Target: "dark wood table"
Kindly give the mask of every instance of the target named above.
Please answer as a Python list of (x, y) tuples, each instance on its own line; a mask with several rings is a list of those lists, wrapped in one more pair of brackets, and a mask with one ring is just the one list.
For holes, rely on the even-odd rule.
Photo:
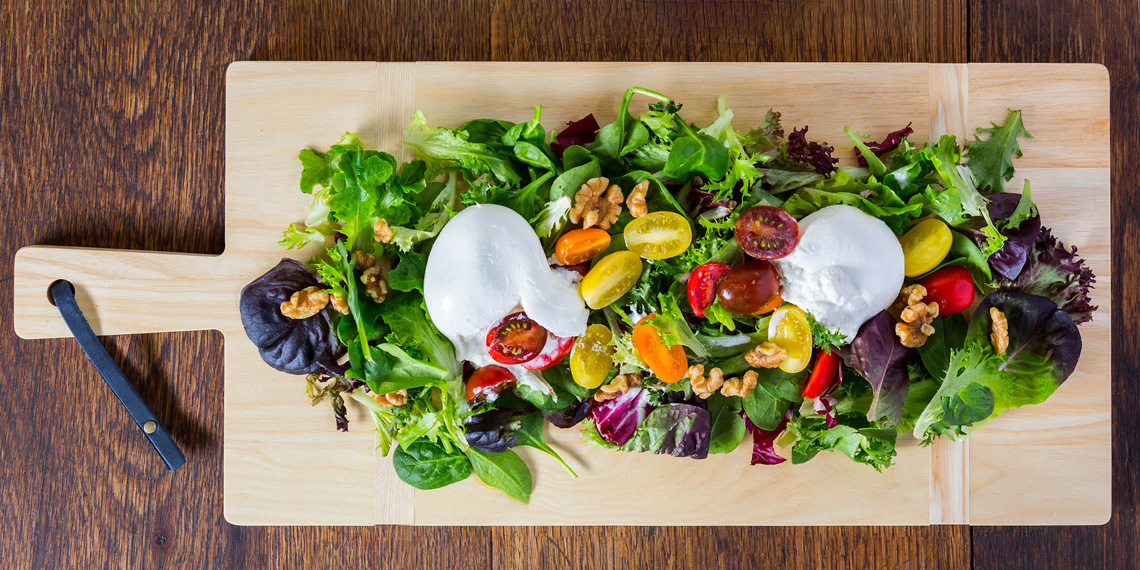
[(971, 528), (960, 526), (891, 528), (245, 528), (228, 525), (222, 517), (222, 337), (214, 331), (107, 338), (109, 349), (186, 450), (189, 463), (174, 475), (166, 472), (72, 340), (22, 341), (13, 334), (10, 301), (0, 305), (0, 539), (0, 565), (6, 568), (360, 568), (747, 568), (1136, 567), (1139, 545), (1140, 413), (1137, 282), (1140, 194), (1138, 83), (1140, 8), (1134, 0), (1033, 0), (686, 2), (505, 0), (409, 2), (254, 1), (60, 2), (5, 0), (0, 5), (0, 190), (4, 216), (0, 231), (3, 290), (11, 292), (11, 262), (18, 246), (41, 244), (215, 253), (223, 250), (224, 73), (234, 60), (515, 60), (1104, 62), (1112, 74), (1113, 152), (1115, 444), (1114, 518), (1104, 527), (1048, 528)]

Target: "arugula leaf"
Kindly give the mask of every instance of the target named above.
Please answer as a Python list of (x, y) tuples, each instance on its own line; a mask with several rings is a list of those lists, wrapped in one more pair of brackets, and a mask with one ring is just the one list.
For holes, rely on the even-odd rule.
[(562, 459), (560, 455), (549, 446), (543, 439), (543, 418), (541, 414), (535, 413), (531, 413), (524, 417), (520, 428), (513, 434), (517, 439), (517, 445), (533, 447), (549, 455), (559, 462), (574, 478), (578, 478), (576, 472)]
[(1013, 159), (1015, 153), (1017, 157), (1023, 156), (1018, 141), (1018, 136), (1033, 137), (1023, 126), (1021, 110), (1009, 109), (1006, 119), (1001, 126), (991, 122), (992, 128), (977, 128), (978, 134), (990, 134), (989, 138), (983, 141), (976, 134), (973, 141), (967, 144), (966, 154), (968, 158), (967, 165), (983, 188), (995, 193), (1003, 191), (1004, 182), (1010, 180), (1014, 174)]
[(527, 466), (517, 454), (510, 450), (499, 453), (487, 453), (471, 448), (465, 452), (476, 475), (486, 484), (499, 489), (509, 496), (525, 504), (529, 502), (533, 484), (531, 472)]

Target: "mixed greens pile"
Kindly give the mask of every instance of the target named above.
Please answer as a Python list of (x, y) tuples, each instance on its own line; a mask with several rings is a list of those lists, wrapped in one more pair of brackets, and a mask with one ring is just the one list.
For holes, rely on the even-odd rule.
[[(301, 190), (312, 197), (309, 218), (286, 229), (282, 245), (292, 250), (319, 243), (319, 253), (305, 265), (288, 259), (242, 290), (241, 311), (246, 330), (268, 364), (287, 373), (305, 374), (312, 403), (331, 401), (338, 429), (347, 430), (346, 395), (367, 408), (375, 423), (381, 454), (392, 454), (397, 475), (419, 489), (433, 489), (462, 480), (471, 474), (525, 503), (531, 494), (531, 473), (512, 447), (539, 448), (573, 472), (543, 438), (544, 421), (563, 429), (580, 425), (583, 439), (607, 448), (698, 458), (734, 451), (750, 434), (753, 464), (804, 463), (823, 451), (837, 451), (879, 470), (892, 464), (898, 436), (910, 432), (925, 445), (938, 436), (963, 437), (1008, 409), (1045, 401), (1072, 372), (1082, 349), (1077, 325), (1092, 319), (1090, 269), (1043, 227), (1026, 182), (1021, 194), (1003, 192), (1027, 132), (1018, 111), (966, 142), (945, 135), (935, 143), (911, 144), (909, 125), (877, 143), (846, 129), (862, 166), (838, 169), (831, 145), (807, 140), (807, 126), (786, 132), (777, 111), (746, 132), (733, 127), (734, 113), (721, 98), (715, 121), (701, 129), (681, 118), (681, 105), (660, 93), (633, 87), (621, 100), (616, 121), (600, 127), (591, 114), (551, 134), (540, 125), (540, 106), (531, 121), (471, 120), (454, 129), (430, 126), (418, 112), (404, 137), (417, 159), (401, 164), (387, 153), (367, 149), (350, 133), (325, 151), (302, 150)], [(505, 205), (529, 221), (550, 256), (573, 224), (569, 221), (576, 194), (589, 181), (602, 176), (627, 193), (647, 180), (646, 209), (685, 217), (692, 243), (668, 259), (645, 259), (636, 282), (615, 301), (590, 313), (589, 324), (607, 327), (612, 365), (599, 388), (580, 381), (567, 358), (540, 372), (550, 391), (512, 384), (494, 398), (471, 399), (466, 384), (475, 372), (434, 325), (424, 305), (424, 270), (436, 236), (453, 216), (473, 203)], [(949, 249), (933, 269), (905, 280), (908, 285), (940, 275), (966, 275), (968, 297), (963, 306), (932, 320), (933, 332), (919, 348), (904, 347), (895, 333), (899, 315), (884, 311), (865, 323), (854, 338), (845, 338), (807, 316), (810, 365), (798, 371), (751, 367), (744, 355), (769, 338), (773, 314), (735, 314), (720, 299), (694, 308), (686, 291), (695, 270), (710, 263), (739, 266), (749, 259), (740, 246), (738, 219), (755, 206), (781, 209), (797, 220), (832, 204), (854, 206), (904, 237), (922, 221), (936, 219), (950, 230)], [(727, 378), (754, 370), (757, 385), (743, 397), (720, 392), (698, 398), (687, 377), (664, 382), (645, 361), (632, 332), (644, 320), (666, 348), (683, 347), (685, 364), (719, 368)], [(307, 286), (326, 290), (334, 302), (310, 318), (282, 316), (281, 305)], [(364, 290), (359, 252), (368, 253), (382, 269), (385, 292), (380, 303)], [(607, 230), (613, 242), (592, 261), (625, 249), (623, 231), (635, 219), (625, 209)], [(1008, 348), (1001, 354), (994, 348), (991, 308), (999, 309), (1008, 322)], [(640, 372), (640, 383), (605, 401), (595, 397), (604, 385)], [(629, 108), (634, 95), (652, 99), (647, 110), (634, 117)], [(382, 219), (392, 234), (384, 242), (374, 229)], [(402, 391), (403, 404), (387, 398)]]

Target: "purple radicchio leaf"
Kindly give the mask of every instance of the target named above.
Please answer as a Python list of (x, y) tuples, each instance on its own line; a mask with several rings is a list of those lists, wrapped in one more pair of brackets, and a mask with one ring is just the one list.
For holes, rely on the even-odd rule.
[[(882, 142), (867, 142), (866, 145), (876, 156), (881, 156), (895, 150), (902, 142), (906, 137), (913, 133), (911, 126), (912, 123), (908, 123), (908, 125), (902, 129), (888, 133)], [(856, 149), (856, 156), (858, 165), (864, 167), (869, 166), (866, 160), (860, 152)]]
[(864, 324), (851, 344), (841, 349), (840, 354), (845, 364), (859, 372), (873, 387), (873, 399), (866, 418), (873, 422), (884, 416), (892, 426), (901, 419), (910, 381), (905, 361), (913, 350), (900, 344), (894, 330), (896, 321), (887, 311), (882, 311)]
[(557, 134), (554, 140), (551, 144), (551, 148), (561, 160), (564, 150), (575, 145), (586, 147), (593, 143), (599, 130), (599, 125), (593, 115), (589, 114), (580, 120), (567, 123), (567, 128)]
[(642, 388), (632, 388), (622, 395), (614, 399), (592, 405), (589, 416), (596, 426), (598, 432), (605, 440), (618, 445), (624, 445), (633, 435), (637, 428), (650, 412), (652, 408), (648, 391)]
[(633, 436), (621, 448), (626, 451), (651, 451), (657, 454), (665, 454), (677, 457), (689, 457), (695, 459), (703, 459), (707, 457), (711, 438), (711, 416), (707, 409), (689, 404), (675, 403), (661, 406), (653, 410), (640, 425)]
[(280, 305), (301, 289), (319, 284), (317, 277), (300, 262), (290, 259), (283, 259), (278, 265), (244, 287), (240, 294), (239, 307), (244, 328), (250, 340), (258, 349), (263, 360), (276, 370), (292, 374), (323, 373), (342, 376), (346, 368), (337, 364), (339, 344), (331, 328), (328, 310), (323, 310), (308, 319), (292, 319), (281, 314)]
[(511, 409), (502, 409), (482, 413), (469, 417), (465, 423), (465, 437), (467, 442), (472, 448), (489, 453), (500, 453), (515, 446), (517, 442), (517, 437), (511, 435), (518, 427), (517, 423), (512, 425), (517, 410)]
[(556, 427), (564, 429), (570, 428), (576, 425), (586, 418), (590, 410), (590, 401), (593, 399), (586, 399), (576, 406), (567, 407), (561, 410), (549, 411), (542, 411), (543, 418)]
[(746, 413), (742, 411), (741, 415), (744, 419), (747, 432), (751, 434), (753, 439), (753, 449), (750, 465), (760, 464), (774, 465), (786, 462), (786, 458), (779, 455), (775, 452), (775, 441), (785, 429), (787, 424), (793, 418), (793, 413), (790, 409), (776, 429), (770, 431), (757, 428), (748, 418)]
[(1052, 300), (1078, 324), (1090, 321), (1097, 307), (1091, 304), (1089, 293), (1096, 278), (1083, 259), (1078, 258), (1076, 246), (1068, 249), (1052, 235), (1048, 228), (1042, 228), (1039, 235), (1023, 269), (1015, 280), (998, 281), (999, 289), (1020, 292), (1046, 297)]
[[(1032, 250), (1040, 232), (1041, 226), (1040, 216), (1034, 216), (1021, 222), (1017, 228), (1004, 228), (1001, 222), (1008, 219), (1014, 212), (1022, 194), (1012, 193), (996, 193), (988, 196), (990, 202), (986, 205), (991, 218), (1000, 231), (1007, 239), (1002, 248), (990, 256), (988, 262), (995, 275), (1008, 280), (1013, 280), (1020, 274)], [(975, 242), (983, 249), (988, 238), (981, 232), (982, 221), (977, 219), (973, 224), (972, 236)]]
[(787, 142), (784, 150), (786, 158), (791, 165), (806, 170), (812, 170), (821, 175), (829, 175), (839, 169), (834, 165), (838, 162), (837, 158), (832, 157), (833, 147), (824, 143), (806, 140), (807, 125), (801, 130), (794, 129), (788, 136)]
[(838, 400), (828, 394), (825, 394), (816, 399), (811, 400), (814, 413), (825, 416), (825, 423), (827, 430), (838, 424), (834, 408)]

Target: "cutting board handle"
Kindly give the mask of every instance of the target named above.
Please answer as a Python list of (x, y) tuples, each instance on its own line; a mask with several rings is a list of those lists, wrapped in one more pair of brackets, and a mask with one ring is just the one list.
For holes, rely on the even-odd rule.
[(13, 285), (14, 311), (14, 329), (21, 338), (54, 338), (71, 336), (58, 310), (49, 302), (48, 287), (57, 279), (66, 279), (75, 286), (77, 302), (97, 335), (112, 335), (157, 332), (241, 328), (233, 265), (227, 262), (225, 255), (217, 256), (176, 253), (44, 246), (22, 247), (15, 256)]

